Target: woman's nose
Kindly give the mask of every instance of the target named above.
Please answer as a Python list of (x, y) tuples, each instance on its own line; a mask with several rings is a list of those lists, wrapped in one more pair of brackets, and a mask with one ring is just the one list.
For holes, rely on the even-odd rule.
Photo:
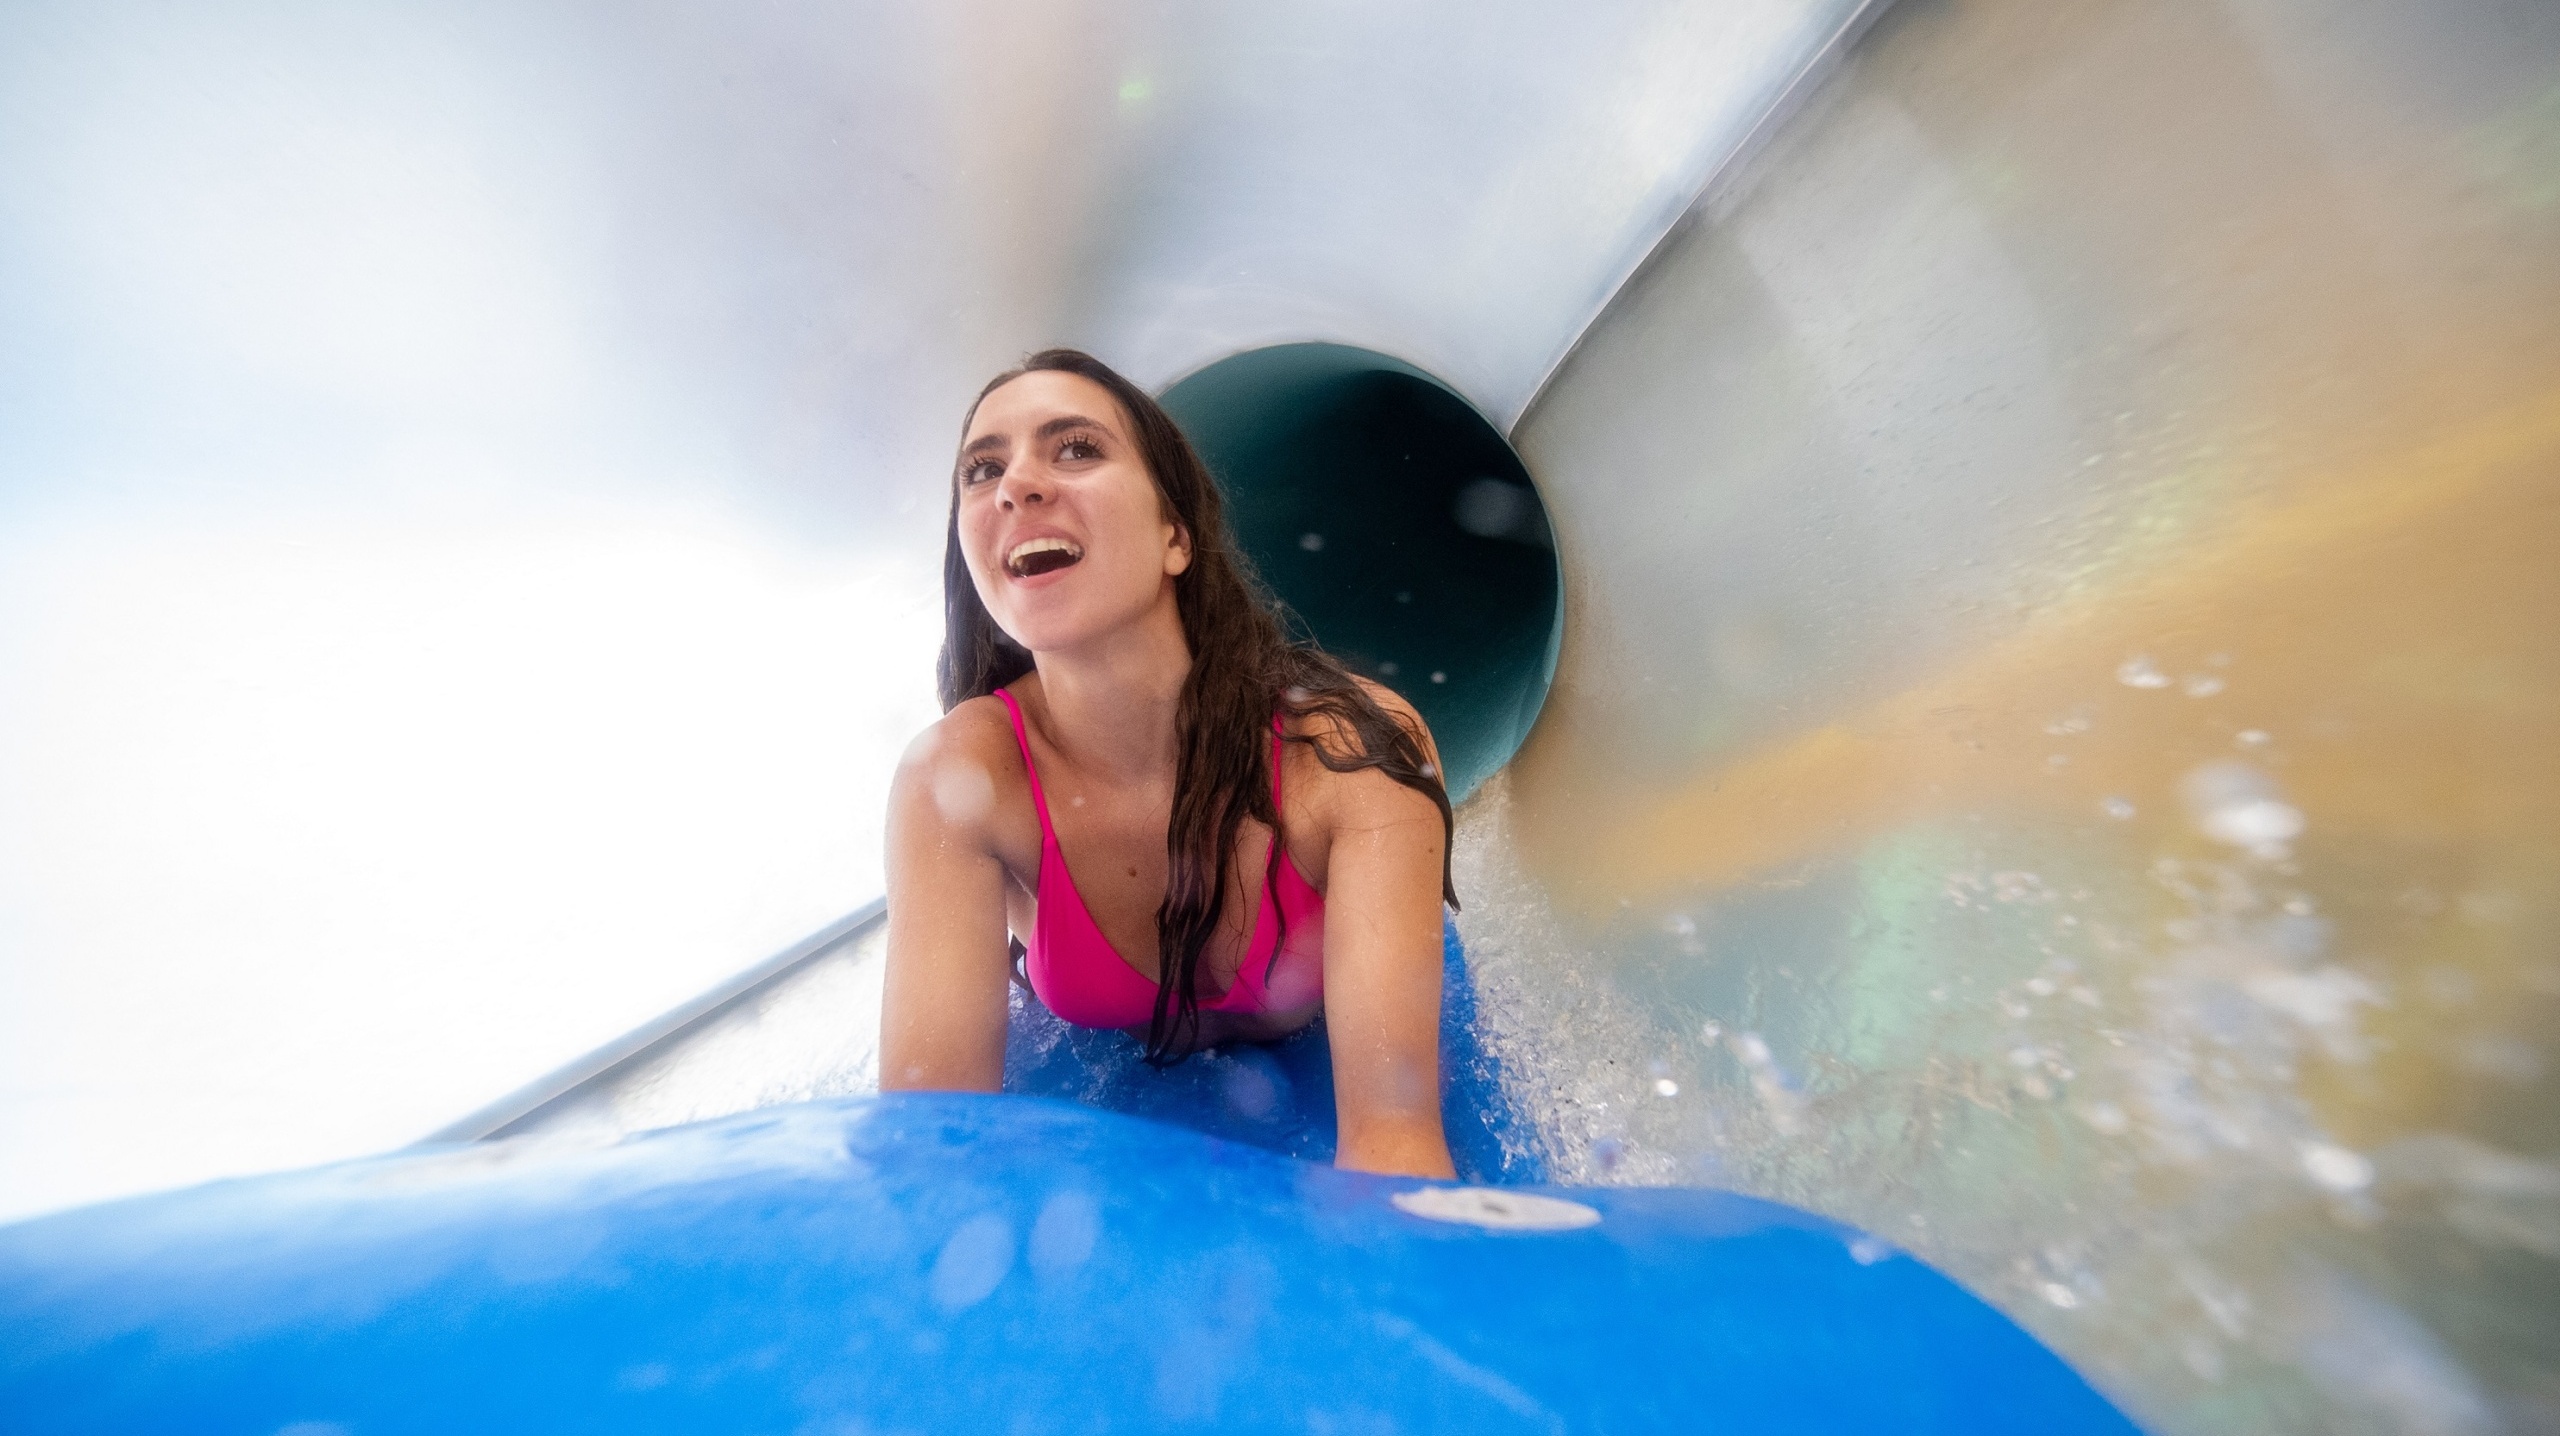
[(1022, 465), (1007, 470), (999, 482), (999, 501), (1006, 508), (1043, 502), (1051, 495), (1045, 474), (1034, 465)]

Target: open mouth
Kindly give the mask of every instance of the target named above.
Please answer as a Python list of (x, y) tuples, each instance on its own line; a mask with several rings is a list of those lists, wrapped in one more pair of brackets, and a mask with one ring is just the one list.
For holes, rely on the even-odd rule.
[(1069, 540), (1053, 537), (1042, 537), (1027, 540), (1017, 545), (1005, 556), (1004, 565), (1008, 572), (1017, 577), (1026, 578), (1068, 567), (1081, 560), (1084, 555), (1083, 549)]

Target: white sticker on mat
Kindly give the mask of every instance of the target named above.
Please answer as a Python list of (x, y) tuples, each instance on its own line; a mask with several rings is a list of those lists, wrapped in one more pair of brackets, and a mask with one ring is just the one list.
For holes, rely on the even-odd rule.
[(1422, 1188), (1392, 1195), (1392, 1205), (1411, 1215), (1437, 1221), (1473, 1225), (1496, 1231), (1566, 1231), (1595, 1225), (1602, 1220), (1598, 1210), (1576, 1202), (1526, 1193), (1479, 1187)]

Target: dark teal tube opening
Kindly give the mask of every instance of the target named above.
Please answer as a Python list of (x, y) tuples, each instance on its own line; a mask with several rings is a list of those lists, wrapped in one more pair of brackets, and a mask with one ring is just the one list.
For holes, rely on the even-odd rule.
[(1181, 380), (1161, 397), (1224, 487), (1237, 538), (1264, 578), (1312, 637), (1354, 671), (1393, 686), (1422, 712), (1440, 747), (1453, 799), (1467, 796), (1516, 752), (1540, 710), (1553, 675), (1561, 628), (1561, 574), (1545, 508), (1527, 471), (1500, 432), (1454, 391), (1410, 365), (1374, 352), (1331, 344), (1292, 344), (1237, 354)]

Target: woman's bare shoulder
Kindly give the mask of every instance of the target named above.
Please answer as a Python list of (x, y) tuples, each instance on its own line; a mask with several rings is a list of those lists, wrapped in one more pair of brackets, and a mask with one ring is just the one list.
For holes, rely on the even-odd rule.
[(1418, 710), (1396, 690), (1374, 680), (1354, 675), (1352, 681), (1393, 717), (1427, 738), (1428, 729)]
[[(1343, 822), (1366, 825), (1384, 818), (1407, 816), (1407, 810), (1422, 811), (1436, 807), (1426, 796), (1376, 768), (1363, 766), (1337, 772), (1331, 764), (1354, 761), (1363, 751), (1362, 739), (1343, 716), (1319, 710), (1294, 720), (1292, 734), (1309, 741), (1305, 759), (1291, 766), (1290, 779), (1297, 781), (1302, 770), (1309, 798)], [(1425, 720), (1407, 700), (1386, 685), (1355, 676), (1353, 680), (1392, 722), (1404, 727), (1420, 744), (1425, 762), (1436, 768), (1438, 756)]]
[(999, 698), (991, 694), (965, 700), (919, 732), (902, 755), (901, 768), (921, 766), (933, 771), (946, 764), (983, 759), (1017, 751), (1009, 715)]
[(988, 695), (963, 701), (920, 732), (903, 753), (893, 782), (893, 805), (948, 826), (981, 827), (996, 810), (1000, 789), (1023, 782), (1022, 767), (1009, 716), (998, 698)]
[[(1339, 712), (1322, 708), (1295, 716), (1290, 721), (1291, 736), (1306, 740), (1337, 760), (1357, 756), (1362, 749), (1359, 735)], [(1418, 738), (1428, 754), (1433, 748), (1427, 724), (1418, 711), (1396, 691), (1377, 681), (1353, 675), (1351, 681), (1393, 721)]]

